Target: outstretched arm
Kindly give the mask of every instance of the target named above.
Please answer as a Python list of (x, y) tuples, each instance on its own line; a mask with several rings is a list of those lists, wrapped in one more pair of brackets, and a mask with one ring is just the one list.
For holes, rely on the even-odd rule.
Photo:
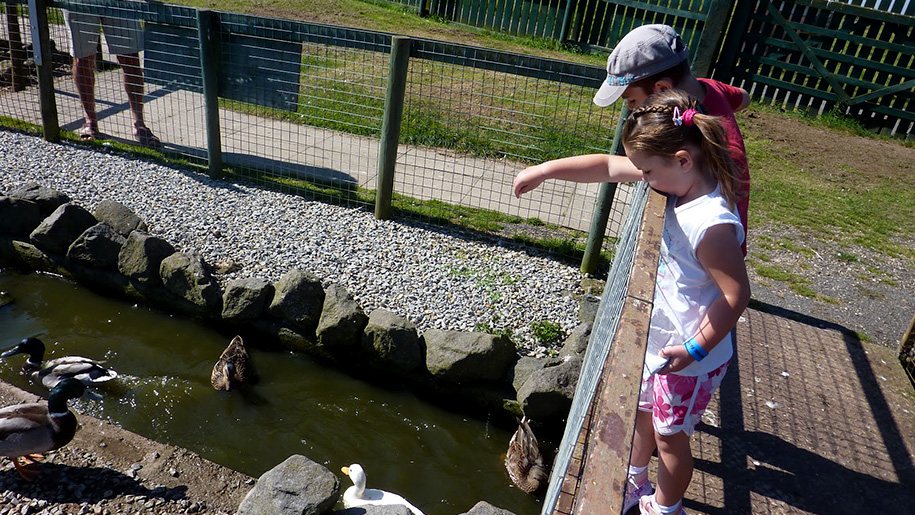
[[(707, 311), (694, 337), (700, 347), (709, 352), (733, 329), (749, 303), (750, 297), (750, 285), (740, 245), (735, 232), (735, 226), (731, 224), (721, 224), (709, 228), (697, 248), (698, 259), (722, 293), (712, 304)], [(672, 358), (661, 373), (676, 372), (691, 364), (694, 360), (682, 344), (661, 349), (660, 356)]]
[(516, 177), (513, 184), (513, 193), (518, 197), (536, 188), (547, 179), (557, 179), (575, 182), (628, 182), (641, 180), (642, 176), (641, 172), (631, 163), (627, 157), (608, 154), (592, 154), (564, 158), (548, 161), (522, 170)]

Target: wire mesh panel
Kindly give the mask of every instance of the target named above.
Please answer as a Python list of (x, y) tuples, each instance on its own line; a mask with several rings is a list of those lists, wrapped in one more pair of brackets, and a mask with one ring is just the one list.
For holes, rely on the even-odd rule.
[[(395, 189), (414, 198), (488, 210), (508, 217), (492, 217), (502, 234), (556, 226), (577, 230), (582, 241), (589, 228), (599, 185), (550, 181), (518, 200), (512, 193), (512, 181), (523, 168), (547, 160), (576, 155), (608, 152), (620, 110), (596, 108), (591, 99), (605, 73), (602, 69), (469, 47), (426, 41), (414, 41), (405, 103)], [(608, 233), (615, 236), (624, 215), (623, 206), (615, 209)], [(618, 198), (627, 197), (630, 186), (620, 187)]]
[(549, 486), (543, 505), (542, 515), (552, 515), (562, 492), (564, 477), (572, 460), (575, 447), (597, 390), (602, 371), (618, 328), (635, 256), (635, 250), (638, 242), (641, 220), (648, 197), (648, 184), (640, 183), (634, 190), (632, 205), (621, 232), (617, 248), (594, 323), (560, 447), (553, 465)]
[(388, 69), (388, 58), (383, 47), (366, 48), (356, 32), (326, 28), (324, 35), (316, 34), (318, 26), (278, 21), (261, 21), (262, 28), (252, 27), (251, 16), (223, 15), (220, 24), (222, 61), (237, 63), (236, 79), (227, 79), (219, 91), (224, 109), (221, 124), (224, 156), (227, 164), (258, 172), (257, 179), (287, 188), (301, 189), (322, 200), (359, 205), (371, 205), (378, 158), (378, 150)]
[[(2, 4), (4, 17), (0, 27), (0, 38), (4, 43), (0, 49), (0, 111), (4, 124), (34, 133), (40, 133), (41, 129), (40, 109), (37, 85), (38, 79), (29, 27), (28, 8), (16, 2), (8, 1)], [(60, 63), (60, 52), (56, 52), (56, 63), (68, 68), (68, 59)]]
[[(60, 126), (62, 130), (76, 132), (81, 139), (90, 140), (104, 137), (156, 147), (160, 145), (157, 134), (161, 134), (163, 140), (175, 141), (177, 136), (167, 120), (176, 114), (174, 108), (183, 113), (191, 110), (170, 103), (170, 109), (163, 110), (164, 104), (159, 101), (168, 91), (147, 84), (144, 75), (143, 57), (145, 53), (144, 21), (157, 17), (155, 4), (125, 1), (101, 3), (59, 2), (53, 3), (61, 9), (50, 9), (49, 16), (52, 45), (74, 57), (72, 74), (55, 74), (54, 86)], [(192, 10), (184, 9), (184, 16), (189, 24), (192, 20)]]

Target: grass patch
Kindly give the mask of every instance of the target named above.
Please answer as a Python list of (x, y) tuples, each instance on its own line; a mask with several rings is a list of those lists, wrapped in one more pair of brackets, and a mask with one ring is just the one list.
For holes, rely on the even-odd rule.
[(817, 298), (818, 294), (809, 286), (810, 281), (804, 277), (777, 266), (752, 263), (747, 263), (752, 265), (757, 274), (768, 279), (781, 282), (786, 283), (790, 289), (799, 295), (811, 298)]
[[(915, 196), (911, 195), (912, 188), (887, 178), (866, 176), (862, 174), (848, 174), (847, 180), (828, 182), (780, 155), (771, 141), (746, 138), (747, 152), (754, 169), (766, 171), (753, 175), (753, 208), (750, 214), (750, 226), (760, 226), (773, 222), (794, 228), (804, 234), (810, 234), (831, 246), (849, 247), (860, 246), (893, 257), (915, 259), (915, 250), (899, 243), (915, 234), (915, 219), (910, 214), (915, 211)], [(778, 242), (781, 246), (795, 245), (794, 251), (812, 252), (809, 247), (794, 243)]]
[(911, 147), (915, 146), (915, 142), (903, 140), (899, 138), (877, 132), (868, 128), (862, 122), (835, 109), (819, 114), (812, 110), (802, 108), (792, 109), (787, 109), (763, 103), (754, 102), (754, 109), (765, 111), (802, 120), (814, 126), (867, 138), (889, 141)]
[(552, 321), (542, 320), (531, 323), (532, 337), (542, 345), (548, 347), (554, 346), (560, 344), (565, 337), (565, 333), (562, 329), (561, 325)]

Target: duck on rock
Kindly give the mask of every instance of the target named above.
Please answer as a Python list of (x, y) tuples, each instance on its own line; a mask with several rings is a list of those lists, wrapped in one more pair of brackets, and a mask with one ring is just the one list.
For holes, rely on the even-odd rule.
[(51, 390), (47, 403), (36, 402), (13, 405), (0, 409), (0, 455), (9, 457), (21, 476), (28, 481), (33, 481), (38, 473), (35, 463), (43, 458), (42, 453), (61, 448), (72, 440), (77, 428), (77, 417), (67, 406), (69, 400), (83, 395), (85, 387), (80, 381), (74, 378), (64, 378)]
[(42, 367), (45, 350), (45, 344), (38, 338), (31, 337), (22, 340), (16, 347), (0, 354), (0, 357), (7, 357), (18, 354), (28, 354), (29, 356), (22, 368), (22, 372), (49, 389), (53, 388), (65, 378), (75, 378), (86, 386), (96, 385), (112, 380), (118, 376), (117, 372), (103, 366), (103, 362), (80, 356), (66, 356), (50, 360)]

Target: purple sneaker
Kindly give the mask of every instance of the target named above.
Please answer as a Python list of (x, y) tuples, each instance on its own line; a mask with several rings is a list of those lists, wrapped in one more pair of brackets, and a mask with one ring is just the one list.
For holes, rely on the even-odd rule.
[(632, 477), (630, 476), (627, 482), (627, 488), (625, 493), (623, 511), (624, 515), (626, 513), (635, 506), (639, 504), (639, 501), (642, 496), (649, 496), (653, 494), (655, 490), (651, 482), (647, 480), (640, 486), (635, 484)]

